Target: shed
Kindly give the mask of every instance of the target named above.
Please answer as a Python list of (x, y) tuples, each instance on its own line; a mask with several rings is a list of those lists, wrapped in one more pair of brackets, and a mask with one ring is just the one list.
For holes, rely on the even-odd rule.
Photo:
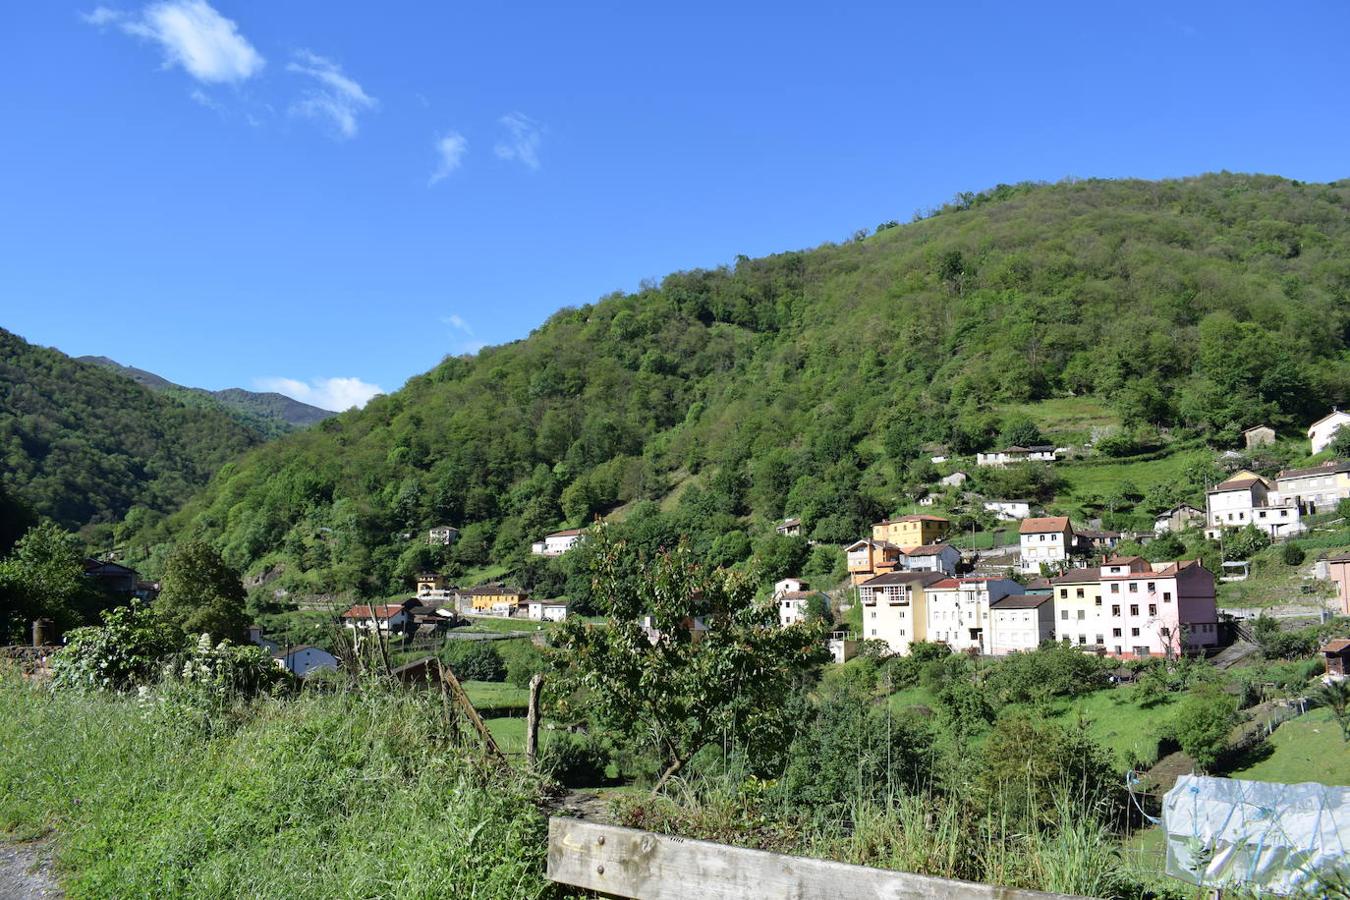
[(1332, 640), (1322, 647), (1320, 652), (1324, 655), (1327, 676), (1332, 679), (1344, 679), (1350, 666), (1350, 639), (1340, 638)]

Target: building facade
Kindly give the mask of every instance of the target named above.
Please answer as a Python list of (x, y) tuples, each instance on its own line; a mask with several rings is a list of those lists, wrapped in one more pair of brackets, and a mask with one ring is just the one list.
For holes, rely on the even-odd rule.
[(960, 578), (947, 578), (926, 586), (924, 592), (927, 640), (948, 644), (952, 650), (960, 652), (971, 651), (987, 654), (992, 653), (990, 618), (991, 603), (1022, 591), (1022, 585), (1010, 579), (989, 577), (964, 577)]
[(989, 609), (990, 653), (997, 655), (1035, 650), (1044, 642), (1053, 640), (1055, 628), (1054, 615), (1054, 598), (1048, 594), (1013, 594), (991, 602)]
[(977, 453), (977, 465), (999, 467), (1024, 462), (1041, 462), (1054, 463), (1058, 457), (1058, 452), (1055, 447), (1048, 445), (1038, 445), (1029, 447), (1014, 446), (988, 453)]
[(863, 639), (885, 641), (891, 653), (904, 655), (908, 653), (912, 643), (926, 639), (925, 587), (943, 580), (943, 576), (930, 573), (892, 572), (869, 580), (859, 587), (859, 601), (862, 609)]
[(1341, 500), (1350, 498), (1350, 461), (1333, 460), (1316, 467), (1280, 471), (1276, 479), (1278, 503), (1296, 505), (1306, 512), (1329, 511), (1334, 510)]
[(889, 542), (870, 539), (863, 539), (845, 548), (847, 565), (852, 585), (857, 586), (876, 576), (890, 572), (902, 566), (903, 554), (899, 547)]
[(983, 507), (986, 511), (991, 512), (1001, 521), (1012, 521), (1019, 520), (1029, 517), (1031, 513), (1031, 502), (1023, 500), (991, 500), (983, 502)]
[(1025, 574), (1038, 574), (1043, 563), (1053, 569), (1061, 567), (1067, 563), (1073, 548), (1074, 533), (1068, 517), (1038, 517), (1023, 519), (1019, 526), (1019, 540), (1020, 546), (1019, 571)]
[(584, 529), (570, 529), (547, 534), (542, 541), (534, 542), (531, 546), (531, 552), (535, 555), (550, 557), (560, 556), (569, 551), (584, 539)]
[(950, 531), (951, 523), (947, 518), (923, 514), (914, 514), (899, 517), (895, 519), (886, 519), (872, 525), (872, 540), (886, 542), (900, 548), (905, 549), (941, 542)]
[(1301, 520), (1301, 510), (1297, 504), (1280, 501), (1274, 482), (1248, 470), (1241, 470), (1207, 492), (1206, 535), (1212, 539), (1219, 539), (1224, 529), (1254, 526), (1270, 535), (1272, 539), (1279, 540), (1302, 533), (1306, 529)]
[(1350, 424), (1350, 414), (1333, 408), (1331, 413), (1311, 424), (1307, 430), (1307, 436), (1310, 442), (1310, 453), (1315, 454), (1327, 448), (1335, 438), (1337, 431)]

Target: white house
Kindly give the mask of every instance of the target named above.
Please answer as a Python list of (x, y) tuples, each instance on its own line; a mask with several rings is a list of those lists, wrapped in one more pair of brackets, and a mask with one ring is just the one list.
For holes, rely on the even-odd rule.
[(1058, 451), (1052, 445), (1037, 445), (1029, 447), (1014, 446), (986, 453), (977, 453), (977, 465), (999, 467), (1022, 462), (1055, 462), (1058, 457)]
[(563, 600), (530, 600), (527, 604), (527, 617), (533, 620), (546, 621), (562, 621), (568, 617), (568, 602)]
[(799, 592), (807, 590), (807, 584), (803, 579), (789, 577), (780, 580), (774, 584), (773, 593), (775, 597), (788, 592)]
[(954, 574), (961, 559), (960, 551), (948, 544), (931, 544), (917, 547), (902, 551), (904, 568), (910, 571), (923, 571), (938, 572), (950, 575)]
[(575, 546), (584, 539), (584, 533), (582, 529), (572, 529), (551, 533), (545, 536), (543, 540), (532, 544), (531, 549), (534, 555), (553, 557), (561, 556)]
[(1311, 424), (1307, 430), (1307, 436), (1310, 441), (1311, 453), (1316, 454), (1327, 448), (1334, 439), (1338, 430), (1343, 427), (1350, 424), (1350, 414), (1334, 408), (1331, 413)]
[(448, 546), (454, 543), (457, 539), (459, 535), (459, 529), (452, 526), (443, 525), (431, 528), (428, 532), (428, 543), (434, 545), (441, 545)]
[(1029, 517), (1031, 513), (1031, 502), (1023, 500), (990, 500), (983, 503), (983, 508), (987, 511), (994, 513), (999, 520), (1006, 521), (1020, 520)]
[(1054, 597), (1049, 594), (1013, 594), (991, 602), (989, 606), (990, 653), (997, 655), (1035, 650), (1044, 642), (1053, 639), (1055, 626), (1054, 617)]
[(952, 487), (959, 487), (965, 483), (968, 479), (966, 473), (958, 471), (945, 476), (939, 480), (941, 485)]
[(775, 527), (775, 531), (780, 535), (787, 536), (800, 536), (802, 529), (801, 519), (797, 517), (792, 517), (784, 520)]
[(344, 626), (354, 630), (376, 630), (384, 633), (407, 630), (410, 622), (406, 604), (392, 604), (378, 606), (354, 605), (341, 615)]
[(829, 602), (821, 592), (806, 590), (797, 590), (775, 594), (774, 601), (778, 613), (780, 625), (784, 627), (804, 621), (809, 611), (811, 602), (819, 598), (824, 599), (827, 606)]
[(917, 501), (919, 506), (929, 507), (934, 506), (939, 497), (939, 495), (932, 494), (930, 493), (921, 498)]
[(337, 658), (327, 651), (311, 645), (297, 645), (272, 655), (277, 666), (299, 677), (306, 677), (310, 672), (320, 669), (337, 670), (338, 664)]
[(917, 572), (890, 572), (870, 579), (859, 586), (859, 599), (862, 609), (863, 640), (884, 640), (892, 653), (907, 654), (912, 642), (924, 640), (926, 635), (925, 587), (943, 580), (942, 574)]
[(1074, 533), (1068, 517), (1041, 517), (1023, 519), (1019, 526), (1020, 552), (1019, 571), (1025, 574), (1040, 573), (1042, 563), (1055, 568), (1066, 562), (1072, 549)]
[(247, 636), (249, 641), (262, 648), (270, 654), (276, 653), (280, 646), (277, 642), (265, 637), (263, 627), (257, 624), (252, 624), (247, 627)]
[(1274, 539), (1281, 539), (1302, 533), (1306, 529), (1301, 520), (1301, 509), (1294, 502), (1280, 502), (1273, 482), (1248, 470), (1241, 470), (1207, 492), (1206, 536), (1217, 540), (1225, 528), (1242, 528), (1250, 524), (1267, 533)]
[(992, 602), (1023, 590), (1021, 585), (1009, 578), (979, 577), (947, 578), (927, 586), (924, 591), (927, 639), (944, 643), (956, 651), (971, 650), (987, 654), (992, 652), (990, 629), (990, 606)]

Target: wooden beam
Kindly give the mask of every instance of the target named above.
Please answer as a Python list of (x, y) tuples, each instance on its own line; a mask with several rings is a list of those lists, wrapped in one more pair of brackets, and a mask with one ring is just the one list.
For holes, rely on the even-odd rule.
[(1072, 900), (1069, 895), (1029, 891), (785, 855), (554, 816), (549, 822), (547, 873), (550, 880), (614, 896), (639, 900), (680, 900), (691, 897), (725, 900), (827, 897), (838, 900)]
[(449, 665), (440, 661), (439, 666), (441, 671), (443, 683), (447, 685), (455, 702), (460, 706), (481, 738), (488, 753), (500, 762), (505, 763), (505, 758), (492, 735)]
[(542, 674), (537, 673), (532, 676), (529, 686), (526, 733), (526, 755), (528, 764), (532, 769), (536, 766), (538, 750), (538, 734), (540, 722), (540, 706), (541, 692), (544, 678)]

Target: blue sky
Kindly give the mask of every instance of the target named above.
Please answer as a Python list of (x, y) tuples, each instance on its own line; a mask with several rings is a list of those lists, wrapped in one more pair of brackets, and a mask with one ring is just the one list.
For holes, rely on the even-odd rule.
[(263, 0), (176, 0), (150, 3), (8, 4), (0, 58), (0, 326), (69, 353), (106, 355), (194, 386), (274, 387), (324, 406), (359, 404), (377, 387), (388, 392), (449, 354), (523, 337), (554, 311), (682, 269), (822, 243), (999, 182), (1096, 176), (1168, 177), (1229, 168), (1324, 182), (1350, 176), (1349, 7), (1342, 3), (1262, 4), (873, 4), (372, 4)]

